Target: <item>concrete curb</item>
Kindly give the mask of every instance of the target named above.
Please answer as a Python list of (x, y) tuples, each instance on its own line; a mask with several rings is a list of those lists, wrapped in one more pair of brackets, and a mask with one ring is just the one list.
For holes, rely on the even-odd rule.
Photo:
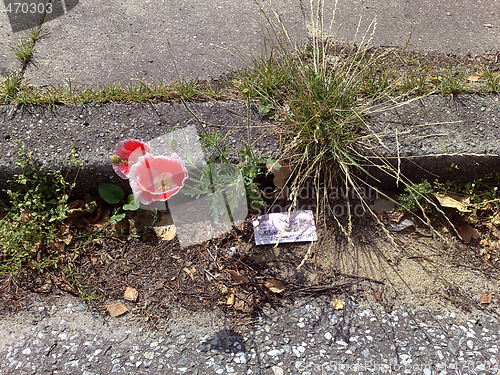
[[(148, 140), (170, 132), (174, 126), (197, 125), (195, 120), (182, 103), (169, 103), (149, 104), (145, 103), (123, 104), (112, 103), (74, 106), (62, 106), (50, 109), (41, 107), (26, 108), (21, 111), (9, 106), (0, 107), (0, 122), (4, 131), (0, 141), (0, 188), (6, 188), (8, 179), (19, 170), (15, 164), (17, 147), (15, 140), (19, 140), (46, 169), (61, 169), (67, 156), (74, 147), (84, 165), (77, 178), (76, 194), (95, 193), (99, 182), (114, 182), (128, 188), (127, 181), (120, 179), (113, 171), (109, 159), (116, 144), (122, 139), (133, 138)], [(415, 181), (425, 178), (433, 179), (473, 179), (492, 171), (500, 171), (500, 96), (465, 95), (454, 98), (432, 96), (389, 110), (375, 112), (368, 123), (384, 147), (373, 139), (366, 144), (365, 155), (381, 155), (398, 166), (397, 156), (401, 157), (400, 172)], [(216, 129), (229, 132), (226, 140), (240, 149), (247, 139), (247, 109), (245, 104), (233, 101), (223, 102), (189, 103), (189, 107), (208, 125), (209, 132)], [(254, 111), (251, 111), (251, 130), (256, 149), (263, 152), (266, 157), (277, 157), (280, 143), (278, 124), (271, 123)], [(396, 187), (388, 176), (379, 176), (380, 180), (377, 185), (387, 188)], [(233, 151), (231, 157), (238, 158), (237, 152)]]

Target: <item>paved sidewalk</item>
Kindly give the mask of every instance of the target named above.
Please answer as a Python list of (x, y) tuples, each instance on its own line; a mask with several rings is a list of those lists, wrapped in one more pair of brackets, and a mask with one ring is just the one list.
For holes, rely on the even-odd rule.
[[(26, 75), (35, 86), (64, 83), (67, 79), (87, 85), (121, 82), (127, 84), (135, 78), (149, 82), (171, 82), (177, 78), (201, 78), (216, 77), (226, 72), (228, 68), (243, 67), (249, 60), (249, 54), (262, 55), (264, 46), (260, 31), (266, 24), (253, 0), (230, 1), (226, 0), (203, 1), (185, 0), (181, 2), (167, 1), (130, 1), (82, 0), (73, 10), (45, 25), (45, 30), (51, 34), (36, 44), (36, 65), (29, 68)], [(409, 48), (416, 50), (479, 54), (498, 51), (500, 44), (500, 1), (451, 0), (438, 2), (431, 0), (386, 1), (382, 0), (339, 0), (333, 35), (341, 41), (359, 41), (373, 19), (378, 19), (373, 41), (375, 45), (404, 47), (411, 34)], [(309, 1), (279, 0), (272, 3), (280, 11), (292, 39), (297, 42), (304, 41), (306, 34), (303, 7), (308, 9)], [(0, 4), (0, 71), (13, 66), (13, 58), (9, 46), (20, 33), (12, 33), (5, 14)], [(326, 9), (331, 9), (334, 1), (327, 1)], [(359, 21), (359, 31), (355, 39)]]
[(29, 301), (26, 310), (0, 321), (0, 374), (86, 374), (173, 374), (284, 375), (362, 374), (483, 374), (496, 375), (500, 368), (499, 342), (500, 328), (494, 317), (485, 315), (467, 316), (455, 311), (415, 310), (402, 306), (388, 315), (378, 304), (354, 303), (345, 298), (345, 310), (334, 310), (330, 298), (302, 298), (277, 310), (267, 308), (253, 323), (246, 319), (247, 324), (233, 324), (219, 311), (200, 311), (172, 310), (169, 317), (162, 320), (163, 329), (150, 331), (138, 308), (125, 316), (114, 319), (94, 313), (77, 300), (68, 297)]

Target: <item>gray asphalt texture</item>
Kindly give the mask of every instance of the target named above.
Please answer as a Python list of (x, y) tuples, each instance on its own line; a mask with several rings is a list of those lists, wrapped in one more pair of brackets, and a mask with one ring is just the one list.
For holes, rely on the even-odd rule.
[[(26, 77), (36, 86), (65, 83), (69, 79), (75, 83), (89, 85), (121, 82), (127, 84), (136, 79), (148, 82), (171, 82), (180, 78), (187, 79), (217, 77), (230, 69), (243, 67), (250, 61), (249, 54), (261, 55), (265, 48), (262, 36), (266, 24), (254, 0), (230, 1), (225, 0), (203, 1), (185, 0), (181, 2), (164, 2), (146, 1), (142, 2), (94, 0), (82, 1), (66, 14), (45, 24), (46, 37), (37, 43), (36, 64), (27, 71)], [(372, 40), (374, 45), (403, 47), (408, 44), (407, 49), (464, 54), (496, 53), (500, 45), (500, 3), (496, 1), (450, 0), (437, 2), (432, 0), (385, 1), (381, 0), (339, 0), (331, 34), (340, 41), (359, 43), (372, 35), (370, 24), (376, 22)], [(308, 14), (309, 1), (290, 0), (273, 1), (274, 7), (280, 12), (292, 41), (299, 43), (306, 39), (306, 25), (311, 23)], [(8, 23), (7, 15), (0, 4), (0, 72), (16, 65), (9, 47), (25, 32), (13, 33)], [(329, 25), (334, 1), (326, 1), (325, 24)], [(265, 4), (264, 9), (270, 14)]]
[(432, 311), (400, 306), (389, 314), (375, 303), (349, 301), (349, 297), (338, 296), (344, 300), (344, 310), (334, 310), (331, 297), (323, 296), (314, 298), (304, 297), (277, 309), (267, 308), (249, 324), (231, 324), (220, 311), (202, 311), (192, 312), (173, 309), (161, 330), (153, 330), (141, 316), (139, 307), (124, 316), (112, 318), (94, 312), (79, 301), (69, 297), (30, 300), (25, 309), (0, 322), (0, 373), (5, 374), (202, 374), (267, 374), (271, 375), (356, 374), (497, 374), (500, 369), (499, 349), (500, 327), (497, 318), (479, 313), (467, 316), (454, 310)]
[[(0, 139), (0, 147), (3, 151), (0, 155), (0, 187), (7, 187), (7, 179), (17, 171), (15, 154), (19, 149), (16, 141), (20, 141), (43, 162), (46, 169), (57, 169), (64, 165), (72, 149), (76, 150), (85, 167), (78, 175), (76, 193), (95, 192), (100, 181), (109, 181), (127, 186), (127, 182), (117, 177), (112, 168), (109, 159), (116, 144), (123, 139), (136, 138), (148, 141), (168, 133), (176, 126), (196, 125), (200, 135), (203, 130), (182, 103), (140, 104), (114, 104), (110, 103), (50, 108), (41, 107), (18, 110), (11, 106), (0, 106), (0, 121), (3, 133)], [(453, 180), (459, 178), (477, 178), (493, 170), (500, 170), (500, 98), (496, 96), (466, 95), (455, 98), (436, 95), (424, 98), (400, 107), (372, 114), (370, 121), (370, 130), (377, 134), (367, 146), (366, 155), (379, 154), (392, 159), (396, 165), (398, 156), (405, 157), (400, 166), (401, 172), (417, 180), (424, 178), (433, 180), (437, 177)], [(232, 101), (221, 102), (191, 103), (187, 105), (208, 127), (208, 131), (219, 130), (228, 134), (227, 141), (233, 150), (231, 157), (237, 160), (239, 156), (237, 151), (248, 138), (247, 125), (247, 109), (244, 104)], [(280, 141), (276, 126), (254, 110), (250, 112), (251, 134), (255, 149), (266, 157), (279, 157)], [(392, 187), (394, 182), (380, 175), (383, 187)]]

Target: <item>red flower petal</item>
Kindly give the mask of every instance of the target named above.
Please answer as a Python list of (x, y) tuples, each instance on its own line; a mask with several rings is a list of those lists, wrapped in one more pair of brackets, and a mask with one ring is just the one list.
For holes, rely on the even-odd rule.
[(181, 189), (188, 174), (184, 164), (175, 154), (170, 157), (156, 156), (148, 153), (138, 159), (138, 161), (131, 167), (129, 177), (132, 190), (137, 199), (142, 203), (147, 205), (155, 201), (165, 201), (176, 193)]
[(126, 180), (129, 176), (131, 164), (127, 163), (133, 163), (137, 161), (139, 157), (151, 152), (150, 147), (145, 143), (141, 141), (134, 139), (128, 139), (118, 143), (114, 150), (114, 154), (120, 157), (123, 163), (113, 164), (114, 171), (122, 178)]

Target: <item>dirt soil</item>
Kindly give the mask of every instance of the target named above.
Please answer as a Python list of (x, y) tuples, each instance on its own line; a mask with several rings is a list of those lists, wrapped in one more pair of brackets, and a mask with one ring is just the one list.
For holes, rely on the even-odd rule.
[[(253, 229), (249, 219), (227, 235), (193, 246), (181, 248), (177, 240), (161, 241), (151, 232), (143, 234), (138, 238), (112, 235), (101, 237), (89, 242), (74, 259), (73, 264), (81, 284), (77, 284), (58, 270), (46, 271), (42, 273), (28, 272), (20, 277), (0, 276), (0, 314), (15, 310), (23, 305), (23, 298), (32, 292), (48, 295), (56, 295), (65, 292), (82, 295), (82, 289), (88, 297), (93, 291), (97, 298), (89, 302), (96, 310), (107, 314), (105, 304), (122, 302), (130, 306), (140, 307), (151, 324), (159, 324), (174, 305), (193, 311), (216, 307), (241, 316), (251, 316), (254, 311), (300, 296), (322, 294), (335, 295), (341, 293), (354, 300), (375, 299), (389, 311), (403, 303), (418, 308), (446, 307), (449, 303), (466, 311), (479, 309), (498, 314), (500, 305), (499, 293), (500, 279), (498, 249), (491, 249), (488, 260), (476, 239), (467, 244), (456, 239), (443, 223), (435, 225), (446, 241), (434, 238), (431, 231), (419, 223), (407, 232), (390, 232), (391, 238), (386, 233), (390, 226), (381, 227), (366, 215), (354, 222), (354, 230), (349, 240), (336, 228), (335, 222), (317, 223), (319, 241), (313, 246), (309, 244), (281, 244), (277, 246), (254, 246)], [(123, 296), (126, 286), (138, 290), (138, 298), (136, 302), (125, 301)], [(481, 295), (492, 293), (493, 297), (491, 304), (479, 304)]]

